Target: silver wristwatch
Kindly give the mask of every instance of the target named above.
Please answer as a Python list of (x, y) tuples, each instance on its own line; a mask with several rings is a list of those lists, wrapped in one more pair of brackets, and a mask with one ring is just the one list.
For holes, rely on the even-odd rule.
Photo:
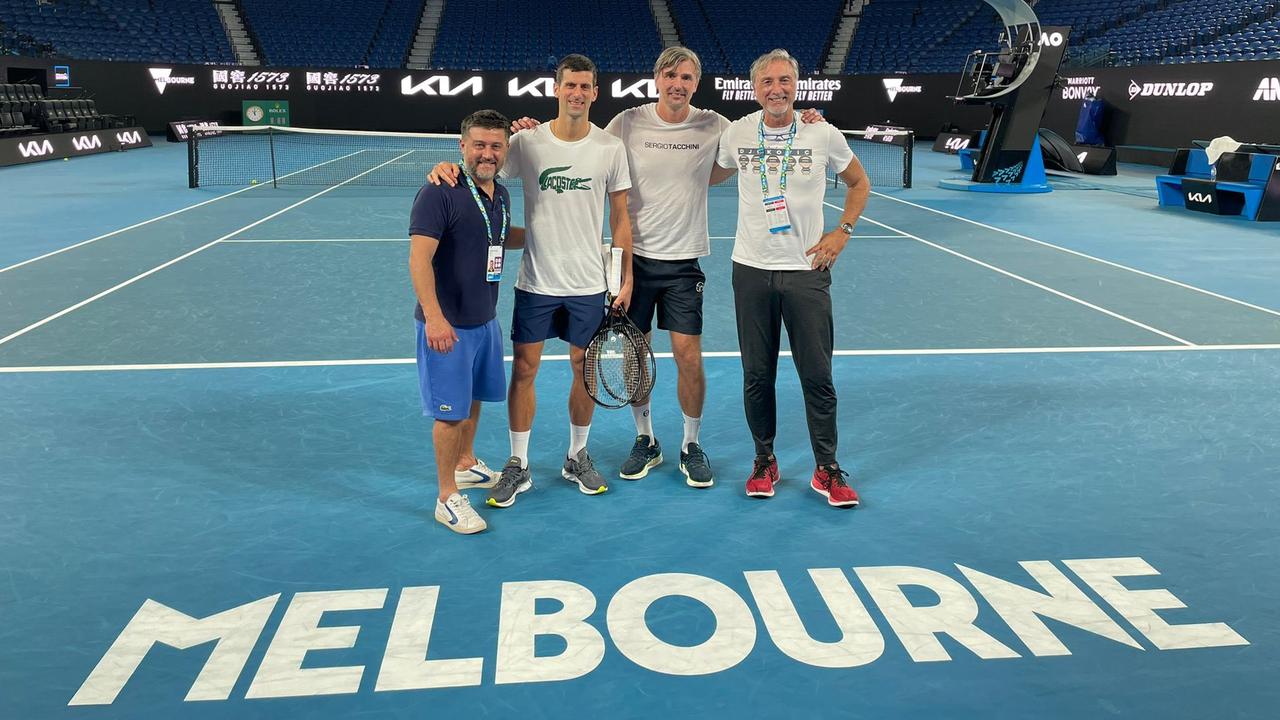
[(854, 226), (850, 223), (842, 223), (838, 228), (848, 235), (852, 235), (854, 230)]

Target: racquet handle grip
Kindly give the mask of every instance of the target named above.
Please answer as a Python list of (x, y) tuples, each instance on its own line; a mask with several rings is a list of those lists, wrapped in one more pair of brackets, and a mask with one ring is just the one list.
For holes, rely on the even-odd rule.
[(610, 268), (608, 278), (608, 288), (610, 295), (616, 297), (620, 291), (622, 278), (623, 250), (620, 248), (611, 248), (610, 255)]

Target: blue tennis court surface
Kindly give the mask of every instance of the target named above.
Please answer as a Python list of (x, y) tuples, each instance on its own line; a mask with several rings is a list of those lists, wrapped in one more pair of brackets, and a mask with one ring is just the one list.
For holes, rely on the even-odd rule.
[[(661, 358), (653, 412), (668, 461), (637, 483), (613, 480), (605, 496), (585, 497), (557, 473), (567, 441), (565, 346), (551, 343), (540, 375), (531, 460), (536, 488), (508, 510), (481, 509), (490, 531), (460, 538), (433, 522), (434, 475), (429, 425), (418, 410), (405, 230), (412, 188), (184, 189), (183, 148), (169, 147), (0, 171), (0, 195), (14, 200), (0, 259), (0, 718), (311, 718), (480, 716), (995, 718), (1268, 718), (1278, 708), (1280, 492), (1280, 234), (1255, 223), (1158, 210), (1149, 171), (1127, 166), (1116, 179), (1065, 182), (1049, 196), (980, 198), (934, 189), (955, 158), (918, 152), (915, 189), (879, 191), (833, 272), (842, 460), (864, 505), (839, 512), (806, 487), (812, 461), (797, 378), (786, 360), (779, 375), (781, 485), (772, 501), (750, 500), (741, 491), (753, 454), (743, 414), (729, 275), (736, 197), (713, 190), (704, 346), (709, 395), (702, 436), (719, 478), (714, 489), (690, 490), (675, 467), (681, 424), (670, 357)], [(589, 444), (600, 467), (617, 468), (634, 440), (630, 413), (598, 411)], [(481, 420), (476, 451), (494, 467), (509, 454), (504, 406), (489, 405)], [(830, 191), (832, 221), (843, 195)], [(498, 317), (510, 319), (508, 287)]]

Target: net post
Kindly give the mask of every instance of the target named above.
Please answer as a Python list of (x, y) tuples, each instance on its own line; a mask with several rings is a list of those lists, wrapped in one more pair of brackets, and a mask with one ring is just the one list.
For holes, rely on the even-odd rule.
[(268, 133), (272, 168), (273, 188), (278, 188), (276, 162), (274, 147), (274, 126), (268, 126)]
[(915, 140), (914, 130), (909, 130), (906, 138), (907, 142), (904, 154), (904, 164), (903, 187), (909, 190), (912, 186), (913, 155)]
[(198, 142), (197, 135), (193, 130), (189, 130), (187, 139), (188, 151), (188, 174), (189, 188), (195, 188), (199, 187), (198, 155)]

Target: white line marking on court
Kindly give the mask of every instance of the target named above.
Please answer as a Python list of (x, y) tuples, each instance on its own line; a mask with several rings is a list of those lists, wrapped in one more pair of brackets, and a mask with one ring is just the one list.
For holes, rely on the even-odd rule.
[(1276, 316), (1280, 316), (1280, 311), (1261, 306), (1155, 274), (1044, 241), (991, 225), (874, 191), (874, 195), (958, 220), (1057, 250), (1170, 284), (1189, 290)]
[(353, 243), (357, 242), (370, 243), (409, 242), (409, 237), (403, 238), (317, 238), (309, 239), (305, 238), (295, 239), (234, 239), (223, 241), (227, 243), (252, 244), (281, 243)]
[[(56, 250), (44, 254), (0, 269), (0, 273), (15, 269), (40, 260), (143, 226), (234, 195), (263, 186), (264, 185), (251, 185), (244, 188), (227, 193), (159, 216)], [(361, 150), (284, 175), (280, 179), (346, 158), (363, 151)]]
[[(1245, 344), (1241, 345), (1191, 345), (1060, 347), (882, 349), (848, 350), (835, 350), (832, 356), (839, 357), (952, 356), (1047, 354), (1079, 354), (1098, 353), (1102, 354), (1176, 352), (1223, 352), (1280, 350), (1280, 344)], [(0, 374), (175, 370), (230, 369), (253, 369), (319, 367), (410, 365), (417, 363), (414, 358), (383, 358), (376, 359), (290, 361), (264, 361), (192, 363), (46, 366), (24, 366), (0, 367)], [(712, 351), (703, 353), (702, 357), (713, 359), (738, 358), (742, 355), (737, 351)], [(568, 361), (569, 355), (545, 355), (542, 361)], [(655, 353), (655, 357), (661, 359), (673, 359), (672, 353)], [(791, 357), (791, 351), (780, 351), (780, 356)], [(505, 356), (504, 361), (511, 362), (512, 356)]]
[[(905, 236), (934, 248), (1065, 299), (1179, 343), (1189, 346), (1196, 346), (1192, 342), (1145, 324), (1133, 319), (1045, 285), (977, 259), (870, 218), (864, 215), (861, 219), (892, 231), (901, 233)], [(824, 201), (824, 205), (842, 212), (843, 208)]]
[(224, 241), (244, 231), (263, 223), (374, 171), (408, 154), (407, 152), (391, 160), (369, 169), (338, 184), (329, 187), (247, 225), (125, 281), (0, 339), (0, 346), (10, 341), (101, 298), (168, 267), (178, 262)]

